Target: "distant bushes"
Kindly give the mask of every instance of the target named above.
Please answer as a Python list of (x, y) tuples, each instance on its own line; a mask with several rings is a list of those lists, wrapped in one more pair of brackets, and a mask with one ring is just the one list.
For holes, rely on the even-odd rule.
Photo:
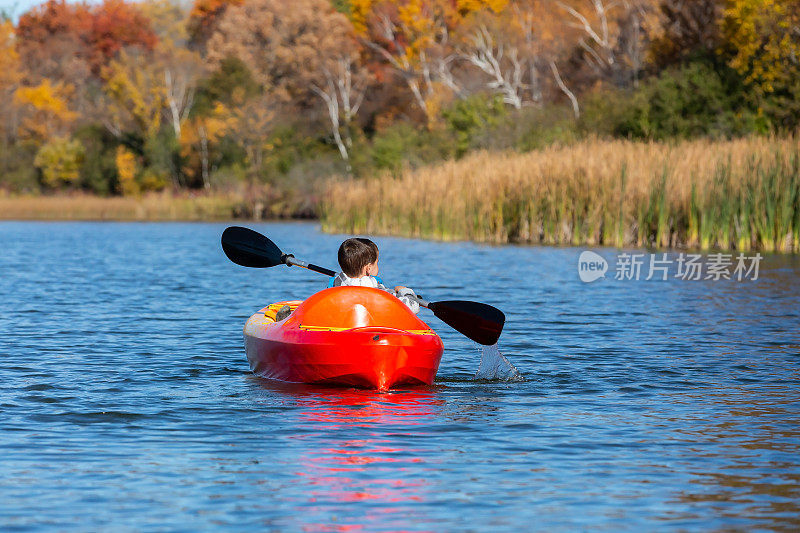
[(586, 131), (626, 138), (663, 140), (671, 138), (685, 139), (702, 137), (729, 138), (755, 133), (764, 134), (771, 130), (768, 118), (757, 114), (743, 97), (741, 87), (731, 88), (737, 83), (736, 76), (729, 71), (727, 77), (720, 74), (720, 70), (701, 62), (696, 62), (680, 67), (673, 67), (648, 80), (638, 90), (607, 90), (587, 98), (586, 114), (581, 123)]
[(14, 192), (37, 193), (41, 191), (41, 178), (39, 172), (35, 166), (34, 161), (38, 148), (34, 143), (18, 143), (14, 145), (0, 146), (0, 189), (5, 188)]

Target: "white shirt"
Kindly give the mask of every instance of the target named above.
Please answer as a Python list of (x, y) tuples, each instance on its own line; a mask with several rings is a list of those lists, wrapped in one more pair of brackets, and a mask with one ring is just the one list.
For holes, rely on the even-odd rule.
[(420, 306), (415, 294), (413, 290), (409, 288), (403, 289), (400, 291), (396, 291), (387, 288), (374, 277), (368, 275), (357, 278), (352, 278), (348, 276), (343, 272), (339, 272), (334, 279), (333, 286), (356, 286), (376, 288), (391, 293), (411, 309), (415, 314), (419, 312)]

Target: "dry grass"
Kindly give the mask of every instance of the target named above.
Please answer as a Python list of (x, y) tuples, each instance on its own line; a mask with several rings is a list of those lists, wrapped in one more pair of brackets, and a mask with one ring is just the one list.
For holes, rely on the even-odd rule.
[(800, 251), (800, 145), (796, 139), (753, 138), (730, 141), (689, 141), (676, 144), (590, 140), (568, 147), (553, 147), (529, 153), (475, 153), (461, 160), (404, 173), (397, 179), (387, 175), (364, 181), (334, 180), (322, 205), (323, 229), (331, 231), (392, 234), (449, 240), (554, 244), (752, 249)]
[(82, 195), (42, 196), (0, 196), (0, 219), (11, 220), (93, 220), (126, 221), (187, 221), (231, 219), (240, 200), (231, 196), (215, 196), (211, 195), (195, 196), (180, 196), (165, 194), (156, 194), (139, 197), (113, 197), (107, 198), (80, 194)]

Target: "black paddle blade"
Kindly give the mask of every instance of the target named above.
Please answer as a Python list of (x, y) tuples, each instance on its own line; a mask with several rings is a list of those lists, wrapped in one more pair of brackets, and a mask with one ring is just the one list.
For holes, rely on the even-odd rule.
[(262, 234), (244, 227), (233, 226), (225, 229), (222, 235), (221, 242), (224, 253), (233, 262), (241, 266), (263, 268), (283, 264), (281, 251), (275, 244)]
[(438, 318), (477, 343), (485, 345), (494, 345), (500, 337), (505, 321), (505, 316), (503, 312), (492, 306), (478, 302), (466, 301), (442, 301), (429, 303), (428, 307)]

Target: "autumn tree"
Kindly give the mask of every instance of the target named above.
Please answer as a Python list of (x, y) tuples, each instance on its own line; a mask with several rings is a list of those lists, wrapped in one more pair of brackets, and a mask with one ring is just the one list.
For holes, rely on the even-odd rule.
[(578, 44), (585, 53), (588, 62), (597, 69), (602, 70), (613, 68), (616, 62), (615, 47), (617, 29), (614, 24), (615, 12), (621, 3), (608, 0), (589, 0), (565, 1), (559, 0), (555, 3), (567, 13), (570, 19), (570, 25), (577, 28), (580, 33)]
[[(367, 86), (368, 80), (366, 71), (357, 62), (357, 57), (354, 51), (344, 50), (335, 57), (326, 59), (322, 66), (323, 79), (311, 81), (311, 88), (322, 100), (328, 113), (332, 135), (342, 158), (347, 163), (347, 172), (351, 171), (349, 160), (352, 147), (352, 131), (354, 120), (361, 106)], [(354, 43), (350, 46), (355, 47)]]
[(661, 0), (658, 9), (658, 29), (653, 37), (650, 47), (651, 58), (658, 68), (662, 68), (683, 61), (692, 56), (713, 54), (718, 48), (721, 41), (720, 22), (724, 7), (722, 0)]
[(0, 144), (5, 152), (16, 137), (17, 109), (13, 97), (23, 78), (23, 72), (15, 46), (14, 29), (12, 23), (8, 20), (0, 21)]
[(91, 6), (83, 3), (67, 4), (65, 0), (49, 0), (44, 4), (34, 8), (20, 17), (17, 29), (19, 43), (18, 49), (25, 64), (30, 66), (33, 75), (74, 82), (76, 78), (85, 77), (88, 71), (95, 75), (99, 74), (102, 66), (122, 48), (134, 46), (150, 50), (157, 40), (149, 27), (149, 21), (134, 4), (119, 0), (105, 0), (101, 5)]
[(105, 0), (102, 4), (93, 10), (91, 20), (92, 24), (88, 43), (91, 51), (90, 64), (93, 73), (98, 74), (103, 66), (117, 54), (121, 49), (135, 47), (145, 50), (152, 50), (158, 41), (150, 26), (150, 20), (145, 16), (137, 5), (123, 0)]
[(202, 60), (199, 54), (186, 48), (186, 34), (183, 29), (185, 20), (180, 11), (161, 14), (160, 22), (164, 25), (166, 16), (179, 17), (173, 23), (162, 28), (162, 38), (151, 52), (124, 49), (104, 69), (102, 74), (105, 81), (105, 93), (109, 98), (106, 123), (111, 131), (118, 135), (131, 126), (145, 138), (153, 138), (160, 129), (163, 118), (172, 128), (176, 139), (180, 137), (183, 123), (187, 120), (193, 104), (196, 89), (204, 71)]
[(233, 100), (236, 104), (232, 109), (232, 121), (229, 125), (230, 132), (246, 153), (246, 161), (249, 177), (257, 177), (264, 166), (265, 156), (270, 149), (270, 137), (273, 133), (280, 119), (284, 118), (280, 103), (269, 93), (260, 92), (252, 97), (239, 87), (233, 96)]
[(131, 136), (139, 140), (145, 163), (144, 173), (155, 186), (156, 182), (171, 179), (175, 185), (181, 185), (182, 181), (177, 160), (179, 151), (178, 142), (189, 119), (193, 104), (196, 87), (203, 70), (200, 59), (195, 52), (174, 46), (168, 41), (164, 41), (151, 53), (124, 50), (103, 69), (103, 76), (105, 81), (102, 119), (108, 130), (121, 140)]
[(559, 52), (555, 44), (555, 38), (562, 23), (553, 13), (552, 4), (547, 0), (512, 0), (503, 10), (483, 9), (468, 16), (456, 31), (457, 48), (460, 58), (474, 68), (467, 73), (472, 78), (482, 80), (486, 88), (502, 97), (505, 103), (519, 109), (524, 105), (542, 103), (548, 64)]
[(222, 103), (217, 103), (212, 111), (208, 113), (194, 116), (182, 130), (180, 139), (181, 153), (184, 159), (184, 172), (191, 178), (195, 179), (199, 178), (200, 183), (204, 189), (208, 190), (212, 187), (210, 179), (217, 145), (233, 127), (235, 120), (230, 111)]
[(82, 118), (78, 123), (102, 118), (97, 104), (98, 96), (102, 94), (100, 74), (104, 65), (124, 47), (149, 51), (157, 40), (149, 28), (149, 21), (133, 3), (127, 3), (122, 0), (105, 0), (103, 4), (68, 3), (63, 0), (50, 0), (20, 16), (17, 30), (17, 47), (21, 61), (25, 66), (25, 84), (35, 86), (46, 80), (57, 81), (73, 88), (69, 105)]
[(353, 3), (353, 19), (355, 28), (365, 44), (393, 69), (410, 91), (414, 101), (430, 122), (433, 114), (429, 108), (429, 101), (436, 93), (437, 84), (445, 85), (455, 92), (460, 90), (451, 72), (456, 56), (452, 51), (450, 36), (455, 17), (460, 14), (452, 2), (444, 0), (406, 0), (397, 2), (386, 0), (361, 0)]
[(39, 85), (19, 87), (14, 94), (14, 103), (19, 106), (22, 114), (21, 127), (22, 135), (42, 141), (55, 137), (62, 137), (68, 135), (70, 125), (77, 118), (77, 114), (69, 108), (69, 103), (75, 87), (60, 81), (54, 84), (49, 79), (45, 79)]
[(180, 137), (183, 123), (187, 120), (192, 109), (198, 84), (204, 72), (204, 66), (201, 57), (195, 52), (184, 48), (178, 47), (171, 43), (166, 43), (157, 50), (155, 57), (155, 65), (163, 71), (164, 92), (166, 107), (169, 122), (176, 138)]
[(175, 138), (180, 138), (182, 125), (188, 118), (193, 107), (198, 86), (205, 73), (205, 67), (201, 54), (189, 46), (189, 13), (175, 0), (150, 0), (140, 6), (142, 11), (152, 22), (152, 29), (158, 38), (158, 43), (154, 49), (151, 57), (154, 64), (163, 71), (166, 120), (172, 127)]
[(188, 47), (190, 39), (189, 24), (191, 11), (182, 0), (142, 0), (136, 4), (140, 12), (149, 22), (150, 29), (159, 43), (168, 40), (181, 46)]
[(656, 5), (650, 0), (555, 0), (556, 5), (564, 12), (569, 26), (577, 30), (577, 42), (583, 63), (593, 72), (595, 78), (607, 80), (623, 86), (637, 83), (644, 64), (644, 56), (654, 27), (656, 15)]
[(724, 13), (723, 29), (726, 47), (730, 55), (730, 66), (743, 76), (746, 86), (752, 89), (759, 108), (766, 108), (769, 113), (775, 115), (781, 127), (792, 129), (800, 122), (800, 28), (800, 3), (794, 0), (730, 0)]
[(501, 18), (492, 13), (481, 13), (475, 16), (463, 39), (463, 43), (460, 47), (460, 56), (480, 71), (487, 79), (487, 87), (501, 95), (504, 102), (518, 109), (522, 107), (526, 85), (524, 79), (529, 73), (529, 63), (535, 59), (526, 53), (520, 40), (521, 34), (516, 32), (498, 31), (501, 26), (505, 31), (509, 21), (507, 17)]
[(333, 9), (327, 0), (298, 0), (291, 3), (287, 0), (252, 0), (240, 6), (228, 8), (208, 44), (208, 60), (212, 68), (216, 70), (227, 57), (236, 57), (246, 65), (260, 85), (283, 100), (305, 108), (313, 107), (317, 98), (311, 88), (310, 82), (319, 79), (327, 58), (336, 56), (341, 45), (341, 35), (347, 33), (349, 25), (347, 18)]
[(190, 13), (190, 18), (188, 22), (188, 30), (192, 41), (197, 44), (204, 45), (213, 33), (216, 28), (216, 24), (222, 17), (228, 7), (235, 6), (241, 6), (245, 0), (195, 0)]
[(367, 86), (367, 74), (361, 63), (352, 27), (346, 16), (334, 10), (327, 0), (301, 0), (300, 5), (292, 2), (292, 9), (288, 9), (287, 0), (254, 0), (237, 7), (229, 7), (208, 44), (208, 58), (214, 67), (219, 68), (227, 58), (236, 57), (246, 65), (264, 91), (278, 101), (308, 110), (319, 101), (323, 103), (329, 120), (331, 135), (344, 161), (348, 161), (352, 143), (351, 130)]
[(34, 165), (41, 170), (44, 184), (53, 189), (63, 184), (74, 185), (80, 180), (80, 170), (84, 157), (84, 150), (79, 141), (65, 137), (55, 137), (40, 148), (34, 160)]
[(134, 51), (123, 51), (102, 71), (105, 82), (105, 92), (108, 98), (106, 110), (107, 115), (106, 124), (111, 132), (120, 137), (126, 131), (133, 131), (143, 139), (154, 138), (160, 130), (166, 97), (162, 70), (155, 65), (150, 56)]
[(85, 4), (67, 4), (65, 0), (49, 0), (45, 3), (32, 9), (20, 17), (16, 30), (17, 47), (22, 63), (27, 66), (26, 77), (29, 84), (39, 83), (44, 78), (59, 80), (77, 87), (80, 81), (90, 75), (89, 59), (91, 55), (89, 46), (92, 27), (92, 17), (89, 7)]
[(764, 93), (772, 92), (785, 74), (797, 76), (797, 68), (800, 61), (800, 5), (796, 1), (784, 0), (730, 0), (724, 15), (723, 27), (727, 44), (733, 53), (729, 64), (746, 77), (745, 81)]
[(116, 150), (115, 157), (115, 163), (120, 193), (125, 196), (130, 196), (137, 195), (141, 192), (141, 188), (137, 179), (137, 177), (140, 171), (137, 160), (136, 155), (123, 145), (119, 145)]

